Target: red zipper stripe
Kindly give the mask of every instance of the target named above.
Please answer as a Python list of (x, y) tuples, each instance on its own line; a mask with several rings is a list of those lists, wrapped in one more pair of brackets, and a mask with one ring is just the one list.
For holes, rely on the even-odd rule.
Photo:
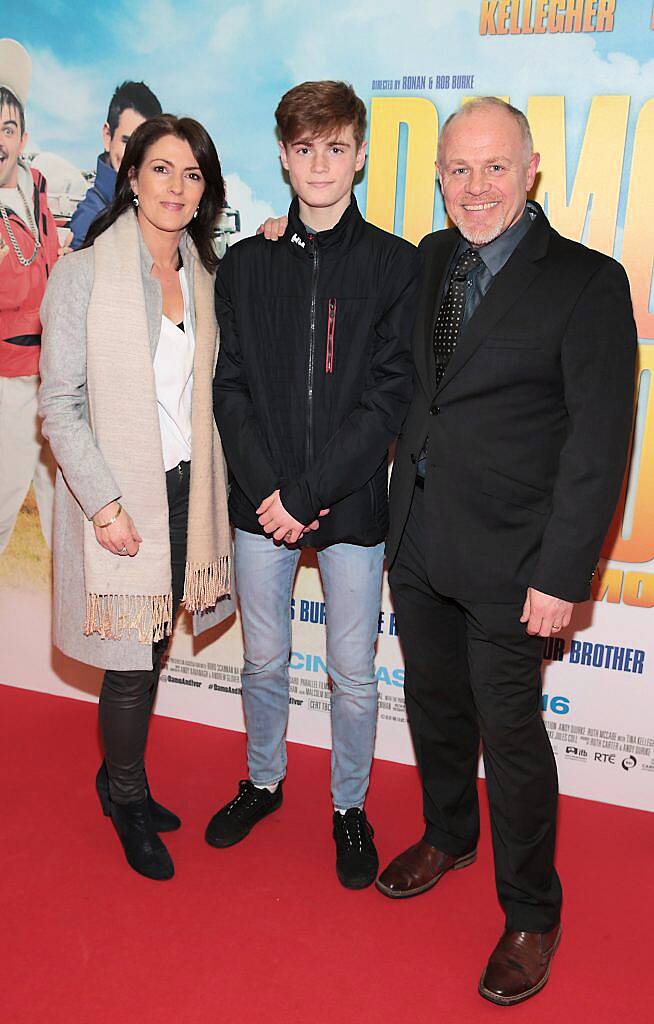
[(326, 373), (332, 373), (334, 362), (334, 340), (336, 316), (336, 298), (330, 298), (328, 305), (327, 340), (326, 353), (326, 358), (325, 369)]

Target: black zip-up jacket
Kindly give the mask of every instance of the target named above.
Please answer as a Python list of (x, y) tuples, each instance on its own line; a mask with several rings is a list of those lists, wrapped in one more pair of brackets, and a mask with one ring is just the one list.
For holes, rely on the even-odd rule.
[(387, 453), (402, 424), (413, 392), (410, 347), (419, 264), (417, 250), (409, 243), (363, 221), (354, 198), (334, 229), (309, 235), (299, 218), (297, 198), (290, 206), (288, 227), (280, 242), (267, 241), (262, 235), (242, 240), (228, 251), (216, 278), (216, 306), (222, 337), (214, 384), (214, 413), (233, 478), (229, 505), (232, 522), (245, 531), (262, 533), (255, 508), (278, 487), (285, 509), (303, 525), (314, 521), (322, 508), (330, 508), (317, 530), (306, 534), (301, 543), (318, 547), (344, 542), (370, 546), (384, 540), (388, 525), (387, 490)]

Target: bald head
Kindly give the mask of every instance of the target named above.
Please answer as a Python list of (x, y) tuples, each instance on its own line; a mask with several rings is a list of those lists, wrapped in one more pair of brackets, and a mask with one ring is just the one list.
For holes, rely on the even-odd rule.
[(489, 97), (473, 101), (448, 119), (443, 127), (439, 142), (437, 164), (439, 179), (448, 215), (471, 244), (477, 246), (488, 244), (515, 223), (523, 213), (528, 193), (533, 185), (540, 157), (533, 152), (533, 143), (527, 120), (521, 112), (500, 100)]
[(523, 140), (525, 159), (528, 161), (533, 153), (533, 140), (529, 123), (524, 113), (517, 108), (496, 97), (488, 96), (473, 99), (449, 116), (442, 126), (438, 144), (438, 162), (440, 163), (443, 144), (449, 127), (458, 119), (469, 117), (475, 114), (488, 115), (494, 117), (505, 115), (513, 120)]

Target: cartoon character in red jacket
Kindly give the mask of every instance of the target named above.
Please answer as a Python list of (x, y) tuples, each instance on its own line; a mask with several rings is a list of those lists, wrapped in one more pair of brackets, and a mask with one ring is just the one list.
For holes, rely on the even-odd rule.
[(38, 372), (41, 336), (39, 309), (50, 272), (60, 253), (56, 226), (47, 202), (46, 183), (40, 172), (27, 166), (20, 158), (28, 138), (25, 129), (25, 104), (31, 73), (31, 59), (23, 47), (13, 39), (1, 39), (0, 44), (0, 554), (8, 543), (19, 511), (31, 483), (33, 482), (44, 536), (51, 543), (54, 468), (49, 448), (42, 438), (37, 413)]

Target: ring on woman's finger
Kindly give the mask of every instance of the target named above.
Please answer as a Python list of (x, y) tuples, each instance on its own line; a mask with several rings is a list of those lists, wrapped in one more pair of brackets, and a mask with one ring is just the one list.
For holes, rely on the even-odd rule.
[(121, 555), (122, 554), (126, 554), (127, 553), (127, 549), (125, 545), (124, 544), (120, 550)]

